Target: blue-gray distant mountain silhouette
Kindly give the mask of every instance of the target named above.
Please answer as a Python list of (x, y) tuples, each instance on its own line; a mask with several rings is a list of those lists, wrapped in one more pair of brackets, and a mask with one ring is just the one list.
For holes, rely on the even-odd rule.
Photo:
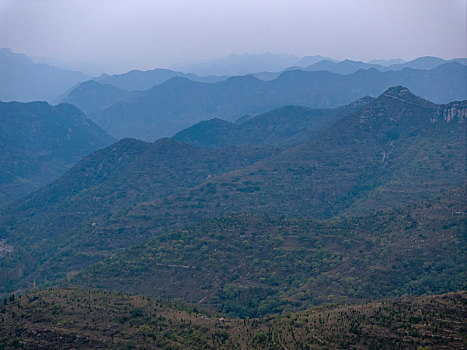
[(383, 72), (401, 70), (405, 68), (422, 69), (433, 69), (443, 64), (456, 62), (467, 66), (467, 59), (461, 58), (449, 60), (444, 60), (437, 57), (425, 56), (427, 57), (420, 57), (411, 61), (402, 63), (387, 65), (383, 65), (372, 62), (353, 61), (348, 59), (338, 62), (327, 59), (323, 60), (305, 68), (308, 71), (327, 71), (342, 74), (351, 74), (360, 69), (369, 69), (373, 68)]
[(41, 100), (52, 101), (56, 98), (64, 93), (78, 83), (89, 78), (82, 73), (58, 68), (45, 64), (37, 64), (26, 56), (21, 54), (14, 53), (10, 49), (4, 48), (0, 50), (0, 100), (5, 101), (34, 101)]
[(11, 201), (37, 189), (42, 185), (54, 180), (86, 155), (113, 142), (115, 140), (90, 120), (76, 107), (68, 104), (63, 104), (52, 106), (45, 102), (20, 103), (16, 102), (0, 102), (0, 207)]
[(467, 98), (467, 90), (466, 81), (467, 67), (455, 62), (441, 65), (431, 70), (417, 70), (408, 68), (397, 71), (381, 72), (375, 69), (361, 70), (349, 75), (342, 75), (323, 71), (311, 72), (298, 70), (288, 71), (271, 81), (263, 81), (251, 75), (230, 78), (225, 81), (214, 83), (195, 82), (181, 77), (175, 77), (162, 84), (145, 91), (125, 92), (109, 85), (102, 85), (96, 82), (82, 84), (72, 91), (64, 101), (76, 105), (98, 124), (116, 138), (133, 137), (150, 140), (173, 135), (177, 132), (202, 120), (218, 118), (233, 122), (246, 114), (255, 115), (287, 105), (296, 105), (314, 108), (331, 108), (345, 105), (365, 96), (377, 96), (389, 87), (396, 85), (404, 85), (420, 96), (438, 103), (443, 103)]
[(286, 55), (266, 53), (260, 54), (233, 54), (227, 57), (209, 62), (173, 66), (173, 69), (185, 72), (188, 72), (203, 76), (216, 75), (227, 75), (231, 76), (248, 74), (265, 71), (272, 72), (281, 71), (288, 67), (297, 65), (301, 58), (290, 55)]
[(146, 90), (163, 83), (173, 77), (183, 77), (194, 81), (211, 83), (226, 80), (229, 76), (213, 76), (201, 77), (191, 73), (185, 73), (174, 71), (167, 69), (156, 69), (145, 71), (135, 70), (122, 74), (110, 75), (104, 74), (94, 79), (96, 81), (102, 84), (109, 84), (123, 90)]
[(402, 59), (398, 58), (393, 58), (395, 59), (374, 59), (368, 62), (368, 63), (372, 64), (376, 64), (384, 66), (389, 66), (395, 64), (402, 64), (406, 62)]

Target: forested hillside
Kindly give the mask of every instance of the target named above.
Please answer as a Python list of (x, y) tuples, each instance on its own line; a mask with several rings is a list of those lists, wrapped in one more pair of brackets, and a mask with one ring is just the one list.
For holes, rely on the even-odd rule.
[(349, 114), (359, 110), (368, 103), (372, 101), (372, 97), (365, 97), (348, 105), (333, 109), (314, 109), (297, 106), (287, 106), (253, 117), (247, 115), (233, 123), (218, 119), (203, 121), (176, 134), (173, 139), (186, 143), (209, 148), (220, 148), (235, 145), (291, 145), (311, 139), (334, 124), (340, 119)]
[(0, 207), (33, 191), (57, 178), (70, 168), (83, 157), (100, 148), (107, 146), (115, 140), (90, 120), (78, 109), (72, 105), (64, 104), (52, 106), (45, 102), (20, 103), (16, 102), (0, 102), (0, 144), (1, 148), (0, 157)]
[(256, 317), (317, 304), (356, 302), (408, 295), (419, 295), (467, 289), (467, 285), (463, 275), (467, 266), (463, 252), (466, 248), (467, 212), (465, 206), (465, 187), (422, 204), (363, 217), (322, 221), (307, 219), (292, 219), (253, 215), (244, 215), (208, 220), (156, 238), (122, 253), (113, 254), (109, 258), (72, 278), (70, 284), (183, 300), (212, 308), (232, 316)]
[(253, 213), (293, 217), (304, 216), (322, 219), (337, 216), (359, 216), (380, 209), (397, 208), (409, 203), (419, 202), (465, 184), (465, 102), (458, 102), (447, 105), (436, 105), (415, 96), (403, 87), (394, 87), (358, 111), (346, 116), (311, 140), (283, 150), (253, 146), (219, 149), (204, 149), (182, 144), (168, 139), (151, 144), (133, 140), (124, 140), (85, 159), (57, 181), (25, 199), (3, 213), (0, 224), (3, 239), (14, 248), (11, 259), (1, 259), (4, 292), (31, 285), (33, 280), (42, 281), (59, 278), (101, 260), (113, 252), (204, 219), (229, 216), (234, 213)]

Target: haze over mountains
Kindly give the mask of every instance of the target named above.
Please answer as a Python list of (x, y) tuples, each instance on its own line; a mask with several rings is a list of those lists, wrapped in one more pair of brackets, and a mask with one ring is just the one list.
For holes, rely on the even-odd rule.
[(71, 105), (63, 104), (52, 106), (45, 102), (20, 103), (16, 102), (0, 102), (0, 144), (1, 148), (0, 157), (0, 208), (11, 201), (27, 194), (54, 180), (70, 168), (84, 156), (98, 149), (113, 143), (115, 140), (90, 120), (78, 109)]
[(51, 102), (66, 91), (82, 81), (89, 79), (84, 73), (57, 68), (46, 64), (39, 64), (24, 55), (13, 52), (9, 49), (3, 47), (0, 51), (0, 101), (19, 101), (26, 102), (42, 100)]
[[(154, 69), (80, 80), (73, 73), (30, 62), (26, 57), (2, 49), (8, 67), (17, 67), (16, 75), (33, 72), (20, 83), (32, 85), (15, 91), (7, 80), (7, 96), (17, 100), (40, 93), (64, 102), (53, 106), (46, 102), (0, 102), (0, 296), (7, 297), (0, 307), (0, 348), (36, 347), (117, 348), (238, 348), (253, 349), (362, 348), (414, 348), (431, 345), (447, 348), (464, 343), (466, 245), (467, 241), (466, 165), (467, 145), (467, 59), (444, 60), (425, 56), (409, 62), (393, 59), (370, 62), (338, 61), (319, 56), (240, 55), (183, 70)], [(78, 80), (72, 88), (67, 79), (72, 76)], [(52, 91), (46, 88), (51, 81), (56, 82)]]
[(324, 70), (344, 74), (349, 74), (359, 69), (365, 69), (374, 68), (381, 71), (396, 70), (400, 70), (404, 68), (427, 69), (431, 69), (448, 62), (458, 62), (466, 65), (467, 60), (463, 58), (448, 60), (430, 56), (422, 57), (406, 62), (400, 59), (382, 60), (373, 60), (367, 63), (359, 61), (354, 61), (347, 59), (341, 61), (319, 55), (311, 56), (306, 56), (301, 58), (289, 55), (276, 55), (268, 53), (253, 55), (248, 54), (238, 55), (232, 55), (226, 58), (205, 63), (173, 66), (173, 69), (205, 76), (210, 75), (225, 76), (246, 75), (248, 74), (268, 72), (280, 72), (293, 69), (302, 68), (306, 70)]
[(374, 69), (358, 71), (352, 74), (342, 75), (324, 71), (312, 72), (297, 70), (284, 72), (277, 78), (271, 81), (263, 81), (251, 75), (231, 78), (217, 83), (201, 83), (178, 77), (173, 78), (148, 90), (128, 92), (91, 81), (82, 84), (72, 91), (63, 101), (77, 106), (99, 125), (116, 138), (133, 137), (151, 141), (161, 137), (171, 136), (177, 132), (199, 121), (214, 118), (219, 118), (229, 121), (233, 121), (246, 114), (254, 115), (286, 105), (297, 105), (315, 108), (330, 108), (348, 104), (367, 95), (376, 96), (392, 85), (405, 85), (422, 97), (441, 103), (463, 99), (467, 97), (466, 77), (467, 67), (456, 62), (439, 66), (431, 70), (406, 69), (399, 71), (380, 72)]
[[(295, 63), (281, 68), (274, 66), (269, 69), (265, 68), (260, 58), (264, 55), (238, 55), (249, 61), (259, 60), (254, 66), (247, 65), (235, 74), (228, 69), (217, 74), (212, 74), (200, 72), (197, 74), (192, 74), (193, 70), (180, 68), (179, 71), (166, 69), (157, 69), (145, 71), (135, 70), (121, 74), (109, 75), (105, 74), (93, 79), (103, 84), (109, 84), (124, 90), (146, 90), (162, 83), (176, 76), (184, 77), (193, 81), (206, 82), (214, 82), (226, 80), (229, 76), (239, 76), (251, 74), (262, 80), (272, 80), (276, 78), (285, 71), (293, 70), (322, 71), (328, 71), (341, 74), (350, 74), (360, 69), (369, 69), (373, 68), (383, 72), (391, 70), (401, 70), (405, 68), (422, 69), (432, 69), (446, 63), (458, 62), (466, 66), (467, 60), (462, 58), (449, 60), (444, 60), (440, 58), (427, 56), (418, 58), (408, 62), (400, 60), (392, 60), (385, 64), (383, 59), (383, 64), (377, 63), (347, 60), (339, 61), (317, 55), (318, 56), (307, 56), (297, 60)], [(225, 65), (228, 66), (235, 64), (226, 59)], [(269, 54), (265, 56), (275, 57)], [(212, 67), (212, 65), (206, 64), (207, 66)]]
[(104, 74), (94, 79), (96, 81), (102, 84), (106, 84), (114, 86), (122, 90), (146, 90), (161, 84), (174, 77), (182, 77), (194, 81), (212, 83), (228, 79), (228, 76), (203, 76), (203, 77), (190, 73), (185, 73), (164, 69), (153, 69), (155, 70), (146, 71), (134, 70), (127, 73), (115, 75), (110, 75)]
[(285, 55), (266, 53), (253, 55), (251, 54), (233, 54), (227, 57), (207, 62), (173, 66), (174, 69), (194, 73), (200, 75), (226, 75), (230, 76), (243, 75), (259, 72), (274, 72), (281, 71), (292, 66), (299, 66), (304, 67), (315, 63), (326, 58), (318, 55), (314, 56), (307, 56), (302, 58), (291, 55)]

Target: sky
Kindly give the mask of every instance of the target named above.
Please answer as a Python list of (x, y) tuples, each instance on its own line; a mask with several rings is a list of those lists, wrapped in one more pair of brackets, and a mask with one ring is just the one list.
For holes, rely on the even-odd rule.
[(446, 58), (467, 57), (467, 0), (228, 0), (0, 0), (0, 46), (33, 57), (47, 57), (52, 61), (76, 67), (85, 67), (109, 73), (117, 73), (135, 69), (167, 68), (177, 64), (207, 61), (237, 53), (262, 53), (267, 52), (304, 56), (317, 54), (338, 59), (368, 60), (382, 58), (401, 58), (407, 60), (428, 55)]

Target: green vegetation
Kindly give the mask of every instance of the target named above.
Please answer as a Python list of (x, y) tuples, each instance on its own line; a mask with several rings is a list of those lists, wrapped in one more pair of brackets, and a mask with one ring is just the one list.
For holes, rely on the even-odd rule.
[[(392, 208), (429, 198), (447, 189), (463, 185), (465, 181), (466, 127), (466, 101), (443, 106), (434, 105), (413, 95), (406, 88), (396, 87), (389, 90), (359, 111), (344, 118), (312, 140), (287, 149), (279, 154), (244, 168), (215, 178), (209, 186), (205, 184), (157, 203), (154, 207), (162, 207), (174, 215), (184, 217), (183, 206), (189, 206), (191, 216), (195, 213), (200, 217), (225, 215), (226, 212), (255, 212), (291, 216), (332, 217), (338, 215), (358, 215), (376, 209)], [(158, 210), (134, 209), (141, 215), (160, 217)]]
[(267, 217), (259, 215), (244, 215), (208, 220), (156, 238), (121, 253), (115, 254), (72, 278), (70, 283), (90, 287), (178, 299), (204, 305), (233, 316), (244, 317), (257, 317), (286, 310), (306, 307), (315, 304), (344, 303), (410, 295), (419, 295), (467, 289), (464, 273), (467, 267), (465, 255), (466, 237), (465, 189), (459, 189), (441, 197), (416, 206), (379, 213), (366, 217), (323, 221)]
[(417, 298), (407, 298), (348, 306), (331, 306), (323, 308), (314, 308), (294, 314), (287, 313), (256, 319), (229, 319), (190, 308), (169, 305), (161, 301), (142, 297), (79, 289), (49, 289), (33, 292), (7, 301), (7, 305), (0, 305), (0, 348), (5, 349), (74, 349), (78, 348), (95, 349), (145, 349), (149, 348), (172, 349), (317, 349), (341, 348), (364, 349), (447, 349), (464, 347), (466, 342), (465, 319), (467, 308), (467, 296), (465, 292)]
[(261, 349), (282, 349), (286, 347), (292, 349), (415, 349), (419, 350), (432, 349), (459, 349), (464, 347), (467, 342), (465, 323), (467, 308), (467, 296), (465, 292), (428, 297), (396, 299), (383, 302), (363, 304), (346, 307), (338, 306), (312, 309), (295, 314), (287, 314), (265, 320), (255, 329), (256, 335), (252, 343), (252, 348)]
[[(0, 218), (0, 237), (15, 249), (0, 260), (1, 293), (9, 293), (20, 287), (29, 288), (35, 279), (38, 284), (67, 277), (118, 251), (201, 220), (229, 216), (235, 213), (253, 213), (291, 217), (310, 217), (322, 219), (340, 216), (361, 216), (375, 210), (384, 210), (423, 200), (463, 185), (465, 181), (466, 110), (465, 101), (440, 106), (418, 98), (402, 87), (394, 87), (355, 113), (347, 116), (311, 140), (278, 153), (278, 149), (248, 146), (219, 149), (203, 149), (164, 139), (152, 144), (134, 140), (123, 140), (86, 158), (57, 181), (5, 211)], [(375, 225), (373, 229), (378, 232), (382, 229)], [(335, 249), (328, 254), (342, 251)]]
[(348, 114), (357, 111), (373, 99), (370, 97), (365, 97), (349, 105), (333, 109), (316, 109), (294, 106), (288, 106), (277, 109), (246, 120), (242, 120), (232, 123), (219, 119), (214, 119), (201, 122), (176, 134), (173, 138), (178, 141), (203, 147), (220, 148), (235, 145), (287, 145), (294, 144), (311, 139), (343, 117)]
[(81, 269), (101, 259), (110, 252), (133, 245), (152, 236), (154, 232), (139, 229), (131, 235), (127, 235), (123, 222), (110, 233), (110, 237), (99, 232), (114, 226), (110, 222), (129, 219), (135, 224), (147, 218), (132, 218), (127, 216), (130, 209), (137, 203), (150, 206), (155, 199), (163, 197), (203, 182), (222, 173), (244, 166), (277, 153), (277, 148), (253, 147), (234, 147), (216, 150), (202, 149), (164, 138), (153, 143), (130, 139), (124, 139), (85, 158), (58, 180), (35, 193), (3, 213), (0, 219), (3, 225), (0, 234), (0, 240), (6, 236), (15, 249), (6, 259), (0, 259), (0, 295), (20, 286), (30, 286), (35, 279), (39, 283), (47, 280), (65, 277), (67, 272)]
[(195, 312), (175, 309), (160, 301), (141, 297), (76, 289), (51, 289), (35, 292), (22, 296), (0, 307), (0, 348), (5, 349), (71, 349), (75, 348), (98, 349), (141, 349), (145, 348), (174, 349), (204, 349), (229, 348), (229, 339), (225, 335), (225, 326), (213, 320), (201, 319), (202, 314)]

